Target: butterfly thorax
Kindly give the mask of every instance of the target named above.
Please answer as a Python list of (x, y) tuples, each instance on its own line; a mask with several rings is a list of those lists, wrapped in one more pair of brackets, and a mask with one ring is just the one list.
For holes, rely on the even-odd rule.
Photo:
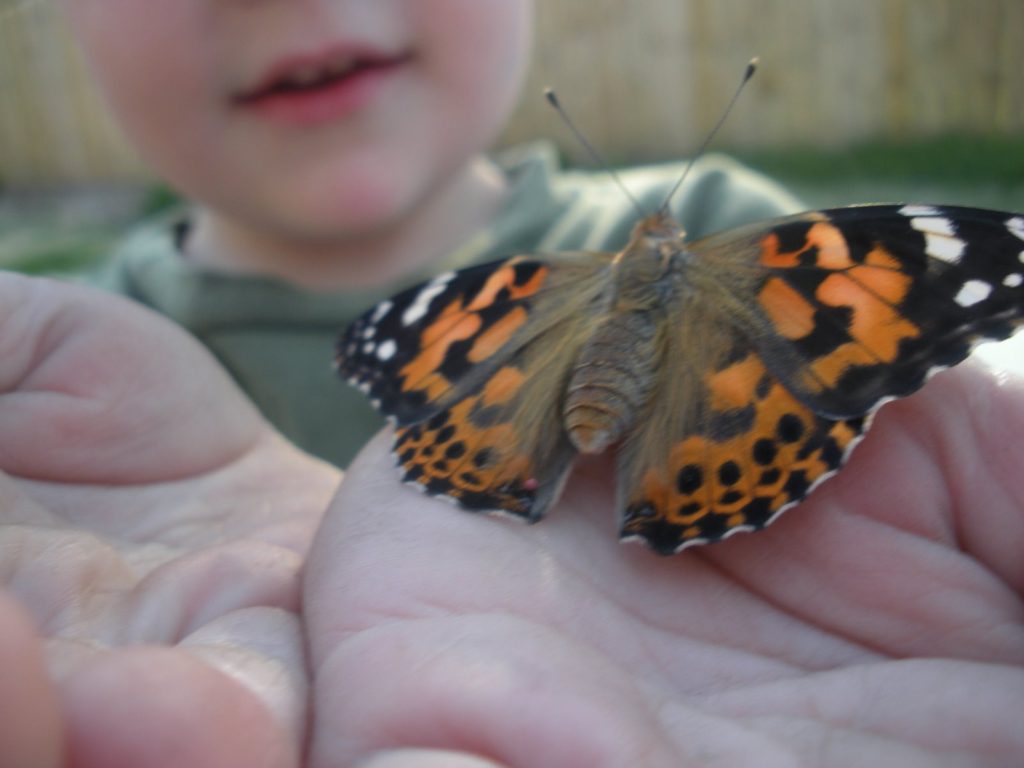
[(614, 271), (609, 299), (614, 311), (621, 312), (655, 309), (671, 299), (674, 291), (673, 276), (681, 258), (685, 258), (683, 230), (674, 219), (663, 213), (656, 213), (642, 219), (634, 228), (629, 243), (615, 258), (613, 264)]
[(652, 391), (661, 356), (659, 329), (663, 327), (664, 306), (675, 296), (679, 272), (673, 268), (683, 255), (681, 228), (665, 214), (655, 214), (644, 219), (635, 227), (629, 243), (612, 264), (612, 277), (598, 321), (581, 350), (571, 374), (563, 411), (565, 427), (574, 445), (583, 453), (599, 453), (629, 430), (646, 406)]

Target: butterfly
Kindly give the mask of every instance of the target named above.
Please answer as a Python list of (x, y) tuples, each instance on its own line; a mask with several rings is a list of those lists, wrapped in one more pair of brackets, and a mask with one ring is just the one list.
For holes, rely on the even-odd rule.
[(337, 342), (337, 372), (367, 394), (395, 426), (394, 454), (404, 480), (470, 510), (493, 511), (537, 522), (557, 499), (575, 457), (615, 448), (621, 538), (642, 540), (662, 555), (765, 526), (839, 469), (883, 402), (917, 391), (933, 371), (957, 364), (979, 340), (1007, 338), (1024, 318), (1024, 215), (980, 209), (915, 205), (877, 205), (836, 208), (757, 223), (687, 243), (680, 226), (664, 211), (641, 218), (624, 250), (617, 253), (571, 252), (540, 256), (522, 255), (443, 274), (377, 305), (352, 324)]

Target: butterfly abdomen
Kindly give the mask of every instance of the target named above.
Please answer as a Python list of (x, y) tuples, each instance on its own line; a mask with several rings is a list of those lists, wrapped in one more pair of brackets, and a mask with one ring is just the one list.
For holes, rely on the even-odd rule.
[(629, 430), (650, 396), (658, 363), (656, 338), (657, 324), (651, 312), (631, 312), (612, 315), (596, 328), (582, 350), (570, 376), (563, 408), (564, 426), (574, 446), (582, 453), (599, 453)]

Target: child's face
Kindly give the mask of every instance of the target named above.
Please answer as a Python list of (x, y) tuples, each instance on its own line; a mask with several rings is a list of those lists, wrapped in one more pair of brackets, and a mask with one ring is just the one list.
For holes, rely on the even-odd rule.
[(117, 117), (150, 166), (187, 195), (245, 225), (273, 235), (325, 242), (378, 232), (408, 212), (496, 137), (515, 101), (528, 55), (532, 0), (66, 0), (74, 28)]

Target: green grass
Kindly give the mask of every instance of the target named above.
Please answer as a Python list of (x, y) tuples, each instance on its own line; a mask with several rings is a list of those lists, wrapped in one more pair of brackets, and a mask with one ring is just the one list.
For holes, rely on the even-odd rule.
[(947, 136), (900, 143), (866, 142), (840, 150), (802, 149), (737, 152), (736, 156), (761, 168), (773, 175), (808, 181), (837, 177), (847, 179), (897, 181), (913, 178), (951, 184), (976, 184), (1019, 185), (1024, 183), (1024, 137), (1000, 137), (984, 139), (960, 136)]
[[(737, 158), (775, 178), (797, 194), (810, 209), (869, 202), (907, 202), (968, 205), (1024, 212), (1024, 137), (989, 138), (947, 137), (902, 143), (867, 143), (835, 151), (808, 149), (733, 152)], [(180, 204), (178, 198), (164, 187), (135, 190), (127, 197), (114, 195), (115, 204), (82, 208), (80, 197), (69, 213), (67, 200), (51, 195), (28, 201), (13, 201), (0, 190), (0, 267), (36, 274), (71, 273), (83, 271), (102, 260), (125, 231), (142, 219)]]
[(6, 196), (0, 189), (0, 268), (38, 275), (80, 273), (97, 265), (109, 255), (121, 236), (139, 221), (179, 205), (179, 198), (164, 187), (116, 189), (70, 190), (65, 193), (50, 191)]
[(1024, 137), (979, 138), (950, 136), (903, 143), (866, 143), (839, 150), (802, 149), (735, 152), (734, 156), (782, 182), (797, 194), (812, 208), (871, 202), (918, 202), (956, 204), (1019, 211), (1024, 211)]
[(99, 232), (74, 232), (54, 233), (49, 231), (28, 229), (14, 233), (0, 234), (0, 268), (36, 275), (71, 274), (82, 272), (96, 265), (108, 254), (116, 239), (111, 233)]

